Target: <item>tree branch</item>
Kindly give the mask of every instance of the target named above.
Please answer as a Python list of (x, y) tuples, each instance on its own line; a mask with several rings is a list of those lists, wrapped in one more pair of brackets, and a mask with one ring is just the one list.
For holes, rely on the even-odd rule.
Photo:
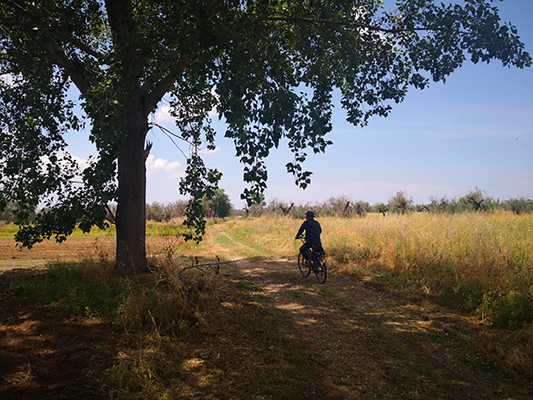
[(153, 88), (151, 92), (146, 96), (145, 111), (147, 115), (154, 110), (157, 105), (163, 96), (171, 89), (175, 82), (178, 76), (182, 74), (185, 70), (191, 61), (191, 57), (185, 57), (180, 60), (177, 63), (167, 75), (156, 83)]
[(132, 20), (133, 11), (131, 1), (117, 0), (105, 0), (105, 6), (107, 11), (109, 26), (110, 26), (113, 38), (113, 42), (116, 44), (124, 42), (132, 32), (125, 28)]
[(86, 97), (90, 89), (89, 85), (83, 74), (84, 70), (82, 65), (68, 58), (61, 49), (57, 47), (54, 43), (50, 42), (49, 41), (48, 46), (57, 63), (65, 69), (76, 86), (80, 91), (83, 96)]
[(152, 125), (158, 127), (172, 142), (177, 149), (181, 152), (184, 157), (184, 158), (188, 159), (189, 158), (185, 153), (178, 145), (174, 140), (173, 137), (175, 137), (189, 144), (189, 146), (193, 146), (195, 145), (191, 142), (176, 134), (172, 132), (166, 128), (156, 123), (152, 123)]
[[(354, 22), (342, 21), (336, 21), (315, 19), (300, 17), (290, 17), (273, 16), (265, 18), (265, 20), (270, 21), (289, 22), (287, 23), (301, 22), (310, 24), (325, 25), (329, 25), (342, 26), (354, 28), (359, 28), (386, 33), (396, 33), (404, 31), (407, 31), (407, 29), (392, 29), (376, 26)], [(417, 30), (426, 30), (424, 29), (414, 29)]]
[[(331, 25), (365, 29), (378, 32), (395, 34), (395, 33), (419, 31), (439, 31), (439, 29), (432, 29), (427, 27), (411, 28), (387, 28), (354, 22), (342, 21), (336, 21), (315, 19), (300, 17), (281, 17), (272, 16), (264, 18), (267, 21), (277, 21), (290, 23), (299, 22), (320, 25)], [(469, 34), (469, 32), (459, 31), (456, 33)]]
[(92, 56), (97, 59), (102, 59), (103, 55), (90, 47), (86, 45), (79, 40), (73, 37), (67, 36), (69, 35), (64, 35), (60, 32), (57, 32), (58, 37), (73, 45), (80, 50)]
[[(30, 21), (36, 24), (40, 31), (49, 33), (56, 37), (73, 45), (80, 50), (98, 59), (102, 59), (102, 54), (93, 49), (79, 40), (58, 30), (52, 30), (48, 28), (47, 24), (40, 20), (40, 19), (24, 9), (22, 5), (16, 3), (8, 0), (0, 0), (0, 4), (3, 4), (9, 7), (16, 13), (26, 18)], [(0, 20), (0, 25), (7, 26), (24, 26), (27, 22), (23, 20), (14, 21)]]
[(110, 223), (115, 224), (116, 224), (116, 216), (112, 209), (110, 208), (109, 204), (106, 204), (106, 208), (108, 212), (106, 218)]
[(28, 12), (24, 10), (23, 6), (15, 2), (7, 0), (0, 0), (0, 4), (3, 4), (11, 8), (15, 11), (24, 14), (30, 14)]

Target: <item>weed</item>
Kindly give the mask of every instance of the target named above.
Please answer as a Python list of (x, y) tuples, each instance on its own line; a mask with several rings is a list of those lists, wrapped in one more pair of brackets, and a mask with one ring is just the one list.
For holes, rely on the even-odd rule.
[(432, 380), (436, 382), (441, 382), (442, 380), (442, 378), (440, 374), (436, 371), (432, 369), (424, 369), (422, 372), (423, 374)]
[(168, 240), (164, 247), (163, 246), (164, 259), (167, 264), (172, 264), (174, 255), (178, 252), (182, 246), (186, 248), (188, 246), (182, 237), (178, 235), (172, 240)]
[(442, 383), (442, 387), (446, 390), (450, 392), (452, 391), (456, 391), (457, 389), (457, 385), (452, 382), (448, 380), (444, 380)]
[(299, 298), (303, 297), (307, 295), (307, 293), (305, 289), (293, 289), (288, 291), (289, 294), (294, 297)]
[(249, 281), (245, 279), (239, 281), (238, 286), (241, 292), (244, 293), (258, 293), (263, 292), (263, 289), (255, 284), (255, 283)]

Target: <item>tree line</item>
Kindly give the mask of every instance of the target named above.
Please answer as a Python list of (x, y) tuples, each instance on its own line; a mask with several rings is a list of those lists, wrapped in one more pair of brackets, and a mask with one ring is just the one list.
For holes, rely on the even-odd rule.
[[(495, 199), (478, 188), (459, 198), (430, 198), (430, 203), (416, 204), (404, 191), (400, 191), (390, 198), (387, 203), (379, 202), (372, 205), (362, 200), (354, 201), (345, 196), (333, 197), (323, 202), (300, 204), (289, 203), (274, 199), (267, 202), (263, 199), (259, 202), (243, 209), (235, 209), (224, 189), (219, 189), (210, 197), (202, 200), (204, 218), (224, 218), (232, 216), (248, 216), (252, 217), (285, 215), (295, 218), (304, 218), (306, 210), (312, 209), (320, 216), (365, 217), (368, 213), (389, 214), (403, 214), (411, 212), (446, 213), (510, 211), (517, 214), (533, 212), (533, 199), (523, 197), (519, 197), (506, 200)], [(178, 200), (166, 203), (154, 202), (146, 205), (146, 220), (165, 222), (185, 217), (188, 200)], [(11, 224), (14, 220), (12, 211), (16, 207), (11, 203), (0, 215), (0, 221)], [(110, 207), (110, 214), (115, 213), (115, 207)]]
[[(533, 199), (521, 197), (504, 200), (496, 199), (488, 195), (483, 190), (476, 189), (459, 198), (433, 197), (428, 203), (418, 204), (403, 191), (399, 191), (385, 203), (381, 202), (373, 204), (362, 200), (354, 201), (346, 196), (333, 197), (323, 202), (310, 202), (298, 205), (274, 199), (268, 202), (264, 200), (243, 209), (234, 208), (225, 192), (221, 189), (215, 198), (210, 200), (204, 199), (204, 218), (225, 218), (231, 216), (257, 217), (264, 216), (279, 216), (283, 215), (303, 219), (307, 210), (311, 209), (321, 216), (364, 217), (369, 213), (386, 214), (403, 214), (411, 212), (448, 213), (510, 211), (517, 214), (533, 212)], [(147, 205), (147, 220), (162, 222), (184, 217), (187, 203), (184, 199), (173, 202), (165, 203), (155, 202)]]
[(305, 212), (311, 209), (321, 216), (365, 217), (367, 213), (392, 214), (403, 214), (411, 212), (444, 213), (480, 212), (509, 211), (519, 214), (533, 212), (533, 199), (521, 197), (507, 200), (495, 199), (477, 188), (464, 196), (450, 199), (446, 197), (438, 198), (430, 198), (430, 203), (416, 204), (411, 197), (408, 197), (404, 191), (400, 191), (390, 198), (387, 203), (379, 202), (372, 205), (368, 202), (360, 200), (354, 201), (345, 196), (333, 197), (321, 203), (308, 203), (301, 205), (290, 204), (276, 200), (265, 203), (254, 205), (247, 210), (246, 214), (252, 216), (275, 215), (287, 215), (296, 218), (304, 218)]

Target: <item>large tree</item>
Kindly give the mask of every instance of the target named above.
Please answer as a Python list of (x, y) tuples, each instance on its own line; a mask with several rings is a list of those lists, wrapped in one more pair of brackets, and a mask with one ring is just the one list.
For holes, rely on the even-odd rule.
[[(150, 146), (146, 144), (146, 133), (152, 128), (151, 117), (166, 95), (176, 122), (176, 134), (190, 146), (185, 178), (180, 182), (180, 192), (191, 195), (187, 222), (196, 229), (195, 238), (202, 233), (201, 199), (215, 190), (221, 173), (205, 167), (198, 151), (201, 146), (214, 147), (215, 132), (210, 125), (209, 114), (214, 108), (227, 124), (226, 137), (233, 140), (248, 184), (242, 196), (253, 203), (266, 187), (267, 173), (263, 160), (284, 137), (295, 158), (286, 165), (300, 187), (308, 185), (311, 173), (301, 167), (309, 151), (323, 152), (330, 143), (325, 137), (331, 129), (332, 92), (338, 89), (350, 123), (363, 126), (372, 115), (387, 116), (393, 104), (403, 101), (409, 87), (424, 88), (431, 81), (443, 80), (469, 58), (474, 63), (498, 59), (505, 65), (530, 66), (531, 60), (512, 25), (502, 23), (492, 0), (464, 0), (461, 4), (437, 5), (431, 0), (399, 0), (385, 8), (380, 0), (139, 0), (0, 0), (0, 206), (15, 202), (17, 221), (21, 227), (16, 239), (27, 247), (50, 236), (63, 241), (78, 223), (82, 229), (105, 225), (109, 201), (118, 203), (114, 219), (117, 231), (116, 271), (127, 274), (142, 271), (145, 266), (145, 211), (146, 185), (145, 162)], [(91, 129), (90, 138), (99, 152), (81, 174), (63, 139), (66, 131), (79, 129), (87, 122)], [(38, 204), (43, 209), (33, 220), (29, 217)], [(80, 97), (71, 95), (75, 87)]]

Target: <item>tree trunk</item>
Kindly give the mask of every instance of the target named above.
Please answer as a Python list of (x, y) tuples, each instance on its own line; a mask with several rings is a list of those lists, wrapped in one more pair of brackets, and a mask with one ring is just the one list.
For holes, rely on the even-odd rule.
[(144, 147), (148, 124), (141, 107), (136, 107), (124, 125), (126, 134), (120, 147), (118, 157), (118, 200), (116, 218), (116, 257), (114, 273), (120, 275), (132, 275), (144, 272), (146, 268), (146, 249), (145, 245), (146, 227), (146, 179), (145, 154)]

